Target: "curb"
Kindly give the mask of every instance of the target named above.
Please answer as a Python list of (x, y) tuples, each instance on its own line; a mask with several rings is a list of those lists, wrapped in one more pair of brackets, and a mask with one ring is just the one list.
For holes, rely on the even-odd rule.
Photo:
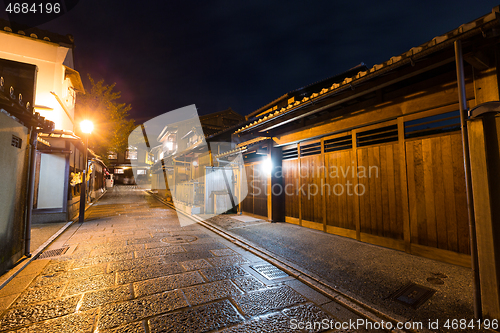
[[(399, 322), (411, 322), (411, 321), (393, 314), (383, 313), (367, 303), (347, 294), (347, 293), (339, 290), (329, 282), (314, 274), (309, 272), (298, 265), (290, 262), (263, 248), (237, 235), (233, 234), (197, 217), (175, 209), (174, 205), (149, 190), (144, 191), (170, 208), (188, 218), (189, 218), (234, 244), (271, 263), (291, 276), (317, 291), (349, 309), (355, 313), (373, 322), (385, 322), (389, 321), (395, 324)], [(393, 329), (389, 332), (412, 332), (416, 333), (421, 331), (410, 329), (405, 330), (397, 329)]]
[[(71, 226), (78, 221), (78, 215), (74, 219), (68, 222), (62, 227), (53, 235), (33, 252), (30, 257), (23, 256), (24, 259), (28, 259), (25, 263), (21, 258), (21, 262), (8, 271), (2, 276), (0, 278), (0, 291), (4, 287), (25, 268), (33, 261), (37, 259), (42, 252), (50, 245), (65, 231)], [(103, 197), (107, 190), (95, 201), (87, 206), (84, 211), (86, 211), (90, 208)]]

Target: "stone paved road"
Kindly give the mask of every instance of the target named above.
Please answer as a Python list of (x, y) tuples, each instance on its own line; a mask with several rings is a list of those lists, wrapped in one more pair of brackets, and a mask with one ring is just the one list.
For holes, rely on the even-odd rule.
[[(116, 187), (86, 212), (86, 222), (70, 227), (49, 249), (65, 246), (71, 247), (65, 255), (48, 259), (36, 259), (0, 292), (0, 331), (19, 332), (206, 332), (211, 331), (234, 332), (299, 332), (291, 327), (292, 321), (342, 321), (359, 318), (346, 309), (291, 277), (270, 281), (253, 270), (251, 266), (265, 263), (259, 258), (228, 242), (197, 224), (181, 227), (174, 212), (143, 192), (132, 187)], [(318, 332), (323, 330), (310, 329), (302, 332)]]

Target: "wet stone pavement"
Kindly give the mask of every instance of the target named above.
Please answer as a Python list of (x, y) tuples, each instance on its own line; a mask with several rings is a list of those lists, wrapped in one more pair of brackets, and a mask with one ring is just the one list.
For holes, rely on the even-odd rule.
[(35, 260), (0, 291), (0, 332), (260, 332), (319, 332), (323, 329), (297, 330), (291, 325), (291, 321), (345, 321), (356, 316), (333, 301), (291, 277), (269, 280), (255, 271), (252, 266), (267, 263), (258, 257), (235, 245), (197, 224), (180, 227), (176, 212), (134, 187), (116, 187), (87, 211), (84, 224), (75, 224), (63, 233), (49, 249), (68, 246), (68, 251), (63, 256)]

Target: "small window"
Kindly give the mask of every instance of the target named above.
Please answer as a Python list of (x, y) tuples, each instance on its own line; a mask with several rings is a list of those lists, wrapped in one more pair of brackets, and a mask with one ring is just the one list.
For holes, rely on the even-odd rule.
[(357, 146), (360, 147), (371, 145), (394, 142), (398, 141), (398, 129), (396, 124), (387, 126), (371, 130), (356, 133)]
[(298, 150), (296, 145), (295, 147), (288, 149), (282, 151), (282, 159), (285, 160), (298, 158)]
[(405, 128), (405, 137), (406, 139), (448, 132), (453, 131), (460, 130), (460, 113), (458, 110), (450, 112), (414, 120), (405, 122), (404, 126)]
[(124, 169), (115, 169), (114, 172), (114, 174), (124, 174)]
[(125, 159), (136, 160), (137, 160), (137, 155), (138, 157), (137, 150), (127, 149), (127, 151), (125, 153)]
[(108, 160), (116, 160), (117, 158), (117, 153), (113, 152), (108, 152)]
[(314, 155), (321, 154), (321, 142), (311, 143), (313, 144), (301, 145), (300, 148), (300, 153), (301, 157), (305, 156), (309, 156)]
[(333, 139), (325, 140), (324, 143), (324, 149), (325, 153), (343, 150), (348, 149), (352, 149), (352, 136), (350, 135), (344, 135), (346, 136), (337, 137)]

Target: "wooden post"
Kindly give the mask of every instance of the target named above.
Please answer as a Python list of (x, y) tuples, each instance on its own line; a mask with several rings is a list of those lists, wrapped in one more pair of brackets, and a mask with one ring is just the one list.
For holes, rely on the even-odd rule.
[(477, 223), (476, 228), (479, 274), (480, 274), (481, 308), (484, 318), (493, 319), (500, 318), (500, 235), (500, 227), (497, 223), (500, 219), (500, 180), (497, 173), (500, 167), (499, 135), (497, 131), (500, 127), (500, 121), (498, 117), (488, 116), (484, 119), (476, 119), (469, 122), (469, 132), (471, 167), (472, 188), (474, 199), (474, 212)]
[[(300, 143), (297, 144), (298, 160), (298, 189), (300, 189), (302, 185), (301, 174), (301, 158)], [(302, 198), (301, 191), (298, 191), (299, 211), (299, 225), (302, 226)]]
[(467, 103), (465, 89), (465, 82), (463, 66), (463, 60), (461, 40), (456, 40), (454, 43), (455, 57), (457, 77), (458, 95), (460, 110), (461, 130), (464, 160), (465, 180), (467, 199), (471, 254), (471, 266), (473, 271), (474, 281), (474, 310), (475, 318), (480, 319), (482, 318), (481, 307), (481, 296), (479, 276), (478, 259), (476, 237), (476, 230), (474, 212), (474, 208), (471, 181), (470, 161), (467, 120), (468, 116)]
[(326, 191), (324, 191), (325, 185), (327, 181), (328, 170), (326, 170), (327, 166), (326, 167), (325, 157), (324, 142), (324, 138), (321, 138), (320, 145), (321, 143), (321, 154), (322, 168), (320, 167), (322, 171), (321, 178), (323, 182), (321, 186), (322, 204), (323, 226), (323, 231), (326, 232), (327, 230), (327, 223), (326, 206), (326, 202), (327, 196)]
[[(353, 216), (355, 224), (356, 232), (356, 238), (359, 242), (361, 239), (360, 212), (360, 200), (358, 195), (354, 194), (353, 212), (354, 214)], [(356, 137), (356, 132), (354, 129), (352, 132), (352, 153), (351, 157), (354, 159), (355, 177), (353, 177), (353, 189), (355, 189), (359, 182), (358, 175), (357, 176), (358, 170), (357, 144)]]
[(404, 131), (404, 122), (403, 117), (398, 117), (398, 139), (399, 151), (400, 171), (401, 187), (403, 218), (403, 231), (405, 246), (405, 252), (411, 253), (411, 233), (409, 212), (408, 193), (407, 170), (406, 153), (406, 149)]

